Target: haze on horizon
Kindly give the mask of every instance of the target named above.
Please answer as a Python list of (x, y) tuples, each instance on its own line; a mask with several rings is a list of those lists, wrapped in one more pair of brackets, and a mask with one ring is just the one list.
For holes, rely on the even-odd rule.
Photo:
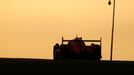
[[(84, 39), (100, 39), (101, 36), (102, 38), (102, 60), (109, 60), (110, 52), (111, 37), (112, 17), (112, 4), (110, 7), (108, 4), (108, 0), (0, 0), (0, 57), (21, 58), (35, 58), (52, 59), (53, 57), (53, 45), (56, 43), (61, 43), (61, 39), (62, 35), (65, 39), (72, 39), (77, 36), (76, 35), (76, 34)], [(134, 4), (133, 6), (134, 1), (132, 0), (116, 0), (116, 6), (115, 27), (114, 43), (113, 54), (113, 60), (134, 60), (134, 49), (133, 45), (134, 41), (134, 34), (133, 36), (134, 28), (134, 8), (133, 10)]]

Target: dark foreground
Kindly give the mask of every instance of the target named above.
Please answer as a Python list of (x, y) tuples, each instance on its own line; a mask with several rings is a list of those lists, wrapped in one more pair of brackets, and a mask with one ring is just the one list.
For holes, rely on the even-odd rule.
[(34, 72), (45, 73), (56, 73), (56, 75), (62, 73), (67, 73), (65, 74), (72, 73), (84, 73), (86, 74), (95, 73), (93, 74), (98, 73), (96, 74), (100, 73), (104, 73), (112, 75), (110, 74), (115, 73), (113, 74), (118, 73), (128, 73), (126, 74), (131, 73), (129, 74), (134, 73), (134, 61), (112, 61), (114, 62), (104, 61), (104, 60), (99, 63), (95, 62), (96, 61), (82, 60), (83, 61), (79, 60), (61, 60), (57, 61), (51, 60), (35, 59), (13, 59), (1, 58), (0, 61), (0, 70), (1, 68), (0, 72), (5, 72), (5, 71), (9, 73), (10, 72), (21, 72), (21, 73), (25, 72), (29, 72), (34, 73)]

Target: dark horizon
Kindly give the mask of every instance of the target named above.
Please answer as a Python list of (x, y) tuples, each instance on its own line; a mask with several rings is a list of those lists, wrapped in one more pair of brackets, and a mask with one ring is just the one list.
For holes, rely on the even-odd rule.
[(25, 73), (40, 73), (44, 74), (49, 73), (47, 74), (53, 73), (57, 74), (62, 73), (73, 73), (78, 74), (76, 73), (89, 74), (93, 74), (91, 73), (96, 74), (96, 73), (98, 74), (111, 72), (111, 74), (115, 74), (120, 73), (120, 74), (125, 73), (130, 74), (128, 73), (132, 74), (134, 69), (134, 61), (111, 61), (113, 62), (107, 61), (103, 61), (103, 60), (99, 63), (95, 62), (97, 61), (85, 60), (54, 60), (38, 59), (14, 59), (4, 58), (0, 58), (0, 70), (1, 72), (5, 72), (18, 73), (18, 72)]

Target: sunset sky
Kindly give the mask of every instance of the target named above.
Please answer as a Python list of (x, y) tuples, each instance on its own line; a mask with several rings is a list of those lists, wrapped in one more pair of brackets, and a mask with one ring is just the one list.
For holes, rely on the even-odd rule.
[[(76, 37), (76, 34), (84, 39), (100, 39), (101, 36), (102, 38), (102, 60), (109, 60), (110, 58), (110, 50), (111, 38), (112, 16), (112, 9), (113, 5), (109, 6), (108, 3), (109, 0), (0, 0), (0, 57), (13, 58), (34, 58), (53, 59), (53, 46), (57, 43), (61, 43), (61, 39), (62, 35), (65, 39), (72, 39)], [(113, 60), (134, 60), (134, 34), (133, 36), (134, 28), (134, 0), (116, 0), (116, 6), (115, 25), (115, 29), (113, 55)]]

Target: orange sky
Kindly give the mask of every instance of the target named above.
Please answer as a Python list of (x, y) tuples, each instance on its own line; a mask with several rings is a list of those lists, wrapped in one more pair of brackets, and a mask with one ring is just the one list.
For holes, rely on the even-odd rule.
[[(102, 56), (103, 56), (102, 60), (109, 60), (110, 48), (111, 31), (112, 15), (112, 5), (110, 6), (107, 5), (108, 0), (0, 0), (0, 57), (27, 58), (37, 58), (52, 59), (53, 57), (53, 45), (58, 42), (61, 43), (61, 38), (63, 35), (65, 39), (73, 39), (76, 35), (81, 36), (85, 39), (98, 39), (102, 36), (102, 45), (103, 43), (102, 50)], [(113, 60), (134, 60), (134, 50), (133, 45), (134, 39), (133, 41), (134, 35), (133, 37), (134, 27), (134, 8), (133, 10), (134, 4), (133, 6), (134, 1), (132, 0), (116, 0), (116, 10), (115, 25), (115, 29), (113, 55)]]

